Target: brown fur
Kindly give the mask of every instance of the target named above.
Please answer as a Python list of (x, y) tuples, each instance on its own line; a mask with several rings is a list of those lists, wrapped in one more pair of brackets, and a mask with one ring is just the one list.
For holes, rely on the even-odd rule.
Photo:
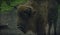
[[(34, 15), (34, 12), (37, 12), (33, 9), (33, 7), (31, 6), (31, 4), (24, 4), (24, 5), (20, 5), (20, 6), (19, 5), (17, 10), (17, 15), (19, 12), (25, 11), (28, 7), (32, 9), (32, 17), (30, 19), (29, 18), (27, 22), (28, 22), (28, 30), (27, 31), (29, 31), (32, 30), (33, 32), (36, 32), (36, 27), (35, 26), (37, 25), (35, 24), (35, 17), (36, 17), (36, 15)], [(19, 16), (17, 16), (17, 23), (19, 23), (20, 24), (20, 22), (23, 22), (23, 20)], [(35, 13), (36, 14), (36, 13)]]
[[(27, 4), (21, 5), (18, 6), (17, 13), (19, 10), (23, 10), (24, 11), (26, 7), (31, 7), (32, 9), (32, 13), (35, 12), (37, 13), (35, 14), (34, 14), (32, 18), (29, 19), (29, 30), (36, 31), (36, 26), (37, 28), (36, 24), (37, 24), (36, 21), (40, 15), (39, 22), (37, 21), (39, 23), (40, 23), (42, 29), (40, 30), (44, 31), (42, 32), (46, 34), (46, 30), (45, 29), (48, 22), (47, 17), (48, 19), (48, 5), (49, 1), (48, 0), (44, 1), (40, 1), (40, 0), (39, 1), (33, 0), (31, 2), (30, 0)], [(18, 16), (18, 20), (20, 23), (20, 18)], [(35, 11), (34, 12), (34, 10), (35, 10)], [(38, 15), (39, 15), (39, 16), (38, 17)]]

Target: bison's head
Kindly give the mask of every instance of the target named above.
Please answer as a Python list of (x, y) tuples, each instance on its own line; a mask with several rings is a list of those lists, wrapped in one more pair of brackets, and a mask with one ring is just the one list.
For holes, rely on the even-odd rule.
[(22, 20), (23, 18), (24, 20), (28, 19), (33, 16), (34, 12), (33, 13), (33, 8), (32, 7), (24, 6), (20, 6), (20, 7), (17, 14), (18, 14), (19, 18), (20, 16)]
[(23, 5), (19, 7), (17, 13), (18, 18), (19, 16), (18, 21), (19, 19), (18, 28), (25, 33), (26, 31), (27, 29), (28, 31), (29, 25), (29, 19), (32, 18), (35, 13), (35, 12), (32, 7), (28, 6), (25, 6)]

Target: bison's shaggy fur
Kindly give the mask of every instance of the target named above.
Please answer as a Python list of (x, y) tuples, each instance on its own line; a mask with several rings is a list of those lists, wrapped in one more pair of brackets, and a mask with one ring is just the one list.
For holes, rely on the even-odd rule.
[(33, 8), (34, 7), (32, 7), (29, 5), (30, 6), (26, 5), (20, 5), (18, 8), (17, 12), (18, 20), (17, 18), (18, 28), (25, 33), (29, 30), (32, 30), (33, 32), (36, 31), (35, 28), (35, 18), (34, 18), (36, 15), (35, 16), (36, 12)]
[[(58, 5), (58, 2), (56, 0), (30, 0), (30, 1), (29, 0), (27, 4), (24, 4), (24, 5), (20, 5), (17, 7), (17, 16), (18, 16), (17, 23), (18, 24), (20, 30), (21, 30), (26, 33), (28, 30), (32, 30), (33, 32), (37, 32), (37, 35), (45, 35), (46, 34), (46, 29), (45, 30), (47, 24), (49, 24), (49, 27), (51, 27), (50, 23), (51, 24), (51, 19), (54, 21), (54, 23), (57, 21), (57, 16), (56, 15), (59, 13), (57, 11), (54, 11), (54, 10), (57, 10), (57, 5)], [(56, 24), (54, 28), (55, 28), (55, 30), (54, 31), (56, 32)], [(51, 14), (53, 14), (54, 17), (52, 17), (52, 15)], [(56, 18), (56, 20), (52, 18)], [(56, 16), (56, 17), (55, 16)], [(51, 17), (51, 18), (50, 17)], [(49, 28), (50, 29), (50, 28)], [(49, 32), (48, 33), (49, 33)]]
[[(39, 29), (41, 35), (44, 33), (45, 33), (45, 26), (47, 23), (47, 15), (48, 11), (47, 13), (48, 6), (47, 8), (48, 2), (45, 2), (40, 5), (37, 3), (35, 2), (37, 1), (31, 3), (30, 1), (30, 3), (18, 6), (17, 12), (18, 16), (18, 21), (17, 22), (19, 26), (19, 29), (23, 31), (23, 32), (27, 32), (28, 30), (32, 30), (34, 32), (38, 32)], [(35, 3), (35, 4), (34, 5), (34, 3)], [(46, 5), (45, 6), (45, 4), (46, 4)], [(39, 6), (38, 7), (38, 5), (39, 5)], [(45, 11), (45, 12), (44, 13), (44, 11)], [(22, 28), (22, 26), (23, 26), (23, 27)]]

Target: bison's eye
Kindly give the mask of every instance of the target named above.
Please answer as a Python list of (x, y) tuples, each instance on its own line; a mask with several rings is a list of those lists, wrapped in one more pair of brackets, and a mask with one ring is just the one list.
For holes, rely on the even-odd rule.
[(29, 17), (32, 13), (32, 12), (31, 8), (27, 8), (24, 12), (26, 16), (27, 14)]
[(32, 13), (32, 12), (31, 8), (27, 8), (26, 10), (22, 11), (18, 14), (22, 19), (27, 19), (31, 17)]

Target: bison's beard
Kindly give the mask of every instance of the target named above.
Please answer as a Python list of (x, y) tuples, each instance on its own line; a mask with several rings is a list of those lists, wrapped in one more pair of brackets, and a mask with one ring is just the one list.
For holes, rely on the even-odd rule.
[(29, 26), (27, 22), (28, 21), (25, 21), (23, 22), (18, 25), (18, 29), (22, 31), (24, 33), (26, 33), (28, 29), (28, 25)]

